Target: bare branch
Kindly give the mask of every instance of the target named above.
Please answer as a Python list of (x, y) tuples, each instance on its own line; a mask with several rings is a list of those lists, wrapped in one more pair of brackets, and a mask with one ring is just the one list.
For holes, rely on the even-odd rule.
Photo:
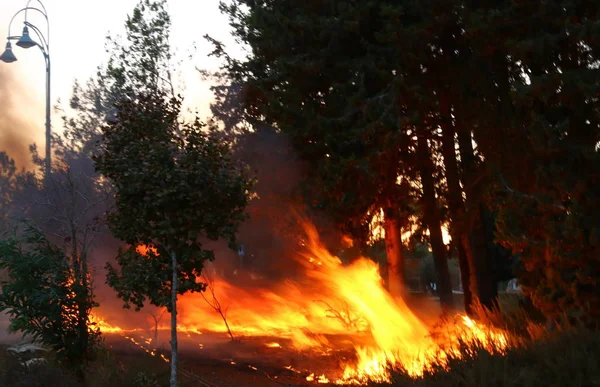
[(222, 307), (216, 295), (215, 291), (214, 278), (212, 274), (207, 273), (206, 267), (202, 275), (203, 281), (207, 284), (206, 289), (210, 294), (210, 299), (205, 295), (206, 291), (200, 293), (203, 298), (208, 305), (212, 308), (220, 315), (223, 320), (226, 327), (228, 333), (232, 341), (236, 340), (229, 325), (226, 317), (227, 307), (225, 308)]
[(322, 303), (327, 307), (326, 311), (327, 317), (336, 319), (340, 321), (347, 329), (356, 332), (360, 332), (365, 330), (365, 326), (367, 325), (367, 321), (361, 316), (354, 316), (348, 304), (344, 302), (340, 302), (340, 306), (338, 310), (330, 305), (330, 304), (322, 300), (318, 300), (314, 302)]

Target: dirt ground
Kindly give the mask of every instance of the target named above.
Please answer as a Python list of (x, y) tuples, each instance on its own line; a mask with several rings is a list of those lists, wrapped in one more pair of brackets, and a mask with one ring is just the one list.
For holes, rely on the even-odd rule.
[[(309, 374), (308, 367), (314, 372), (321, 373), (336, 365), (331, 364), (331, 356), (302, 353), (285, 348), (287, 344), (281, 339), (281, 347), (267, 347), (267, 343), (272, 342), (272, 338), (250, 338), (237, 342), (232, 342), (221, 334), (184, 335), (180, 336), (179, 366), (180, 380), (183, 386), (225, 387), (275, 387), (284, 386), (295, 387), (316, 385), (305, 380)], [(146, 350), (153, 350), (152, 346), (144, 344), (145, 336), (133, 334), (126, 335), (110, 334), (105, 336), (106, 342), (118, 358), (127, 363), (137, 358), (151, 356)], [(162, 349), (156, 352), (155, 358), (162, 350), (169, 359), (168, 346), (162, 342)], [(164, 361), (164, 368), (151, 371), (162, 374), (168, 371), (168, 364)]]
[[(235, 343), (225, 334), (206, 332), (202, 334), (179, 332), (179, 342), (180, 376), (184, 386), (232, 387), (245, 386), (251, 387), (300, 386), (325, 385), (317, 382), (309, 382), (305, 379), (312, 373), (319, 375), (324, 374), (331, 379), (335, 379), (341, 371), (341, 365), (351, 360), (355, 353), (351, 345), (345, 350), (349, 342), (343, 337), (326, 337), (334, 348), (342, 348), (334, 353), (302, 352), (294, 350), (290, 342), (278, 337), (243, 337)], [(146, 350), (161, 349), (169, 359), (169, 331), (160, 331), (158, 345), (146, 344), (148, 332), (140, 332), (126, 334), (104, 334), (108, 344), (112, 342), (113, 350), (132, 357), (149, 356)], [(440, 312), (438, 302), (430, 297), (422, 295), (407, 298), (408, 306), (417, 313), (421, 319), (431, 324), (438, 318)], [(165, 362), (165, 369), (169, 368)]]

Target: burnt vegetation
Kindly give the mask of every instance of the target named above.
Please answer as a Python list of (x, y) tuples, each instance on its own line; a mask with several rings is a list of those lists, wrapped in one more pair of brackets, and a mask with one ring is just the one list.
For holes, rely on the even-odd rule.
[[(296, 280), (302, 293), (302, 264), (295, 259), (306, 240), (300, 219), (309, 219), (318, 231), (324, 247), (348, 266), (366, 257), (377, 264), (389, 298), (426, 317), (449, 320), (456, 312), (482, 325), (504, 332), (507, 342), (496, 348), (466, 341), (438, 357), (422, 375), (413, 375), (397, 361), (372, 366), (390, 377), (382, 386), (600, 386), (600, 199), (600, 4), (594, 1), (469, 1), (231, 0), (219, 5), (236, 39), (250, 50), (246, 57), (236, 60), (222, 43), (207, 35), (221, 64), (217, 71), (200, 69), (197, 75), (212, 84), (211, 117), (205, 120), (185, 111), (169, 36), (171, 24), (167, 0), (140, 0), (126, 20), (123, 38), (108, 38), (108, 59), (86, 83), (75, 82), (70, 107), (63, 111), (62, 133), (53, 137), (53, 167), (48, 173), (34, 143), (24, 157), (25, 140), (15, 141), (14, 129), (27, 124), (13, 113), (6, 72), (0, 73), (0, 143), (0, 307), (11, 330), (40, 347), (29, 351), (8, 343), (0, 348), (0, 386), (248, 386), (307, 385), (319, 380), (318, 369), (340, 368), (358, 359), (357, 346), (349, 348), (346, 339), (304, 329), (303, 338), (321, 342), (320, 352), (287, 351), (268, 338), (244, 337), (245, 322), (231, 319), (231, 294), (224, 295), (216, 277), (236, 289), (259, 293), (270, 285)], [(222, 322), (229, 342), (208, 348), (181, 337), (179, 299), (194, 292)], [(314, 300), (315, 310), (353, 334), (375, 335), (369, 304), (360, 310), (346, 300)], [(97, 318), (100, 305), (98, 301), (142, 312), (151, 349), (123, 330), (105, 331)], [(169, 328), (170, 338), (161, 342), (158, 331)], [(379, 385), (370, 378), (359, 379), (363, 385)]]

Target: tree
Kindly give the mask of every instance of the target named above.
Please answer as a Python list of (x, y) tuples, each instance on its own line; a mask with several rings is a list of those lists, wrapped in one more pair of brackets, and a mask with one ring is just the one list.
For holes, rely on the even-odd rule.
[[(177, 385), (177, 295), (205, 290), (206, 284), (200, 282), (204, 261), (215, 259), (213, 251), (203, 248), (201, 237), (213, 240), (225, 238), (233, 248), (238, 226), (245, 218), (244, 210), (249, 200), (252, 183), (242, 165), (232, 162), (231, 145), (210, 131), (197, 118), (186, 123), (181, 120), (182, 97), (175, 95), (170, 78), (168, 36), (170, 22), (164, 1), (153, 2), (144, 0), (137, 5), (126, 24), (128, 45), (117, 49), (109, 66), (113, 82), (120, 84), (123, 91), (116, 102), (116, 118), (102, 128), (104, 151), (95, 159), (97, 170), (114, 183), (116, 195), (115, 206), (108, 216), (109, 227), (115, 236), (129, 245), (117, 255), (118, 269), (108, 265), (107, 283), (115, 289), (127, 307), (142, 308), (146, 300), (156, 306), (165, 306), (171, 314), (171, 387)], [(140, 244), (149, 247), (144, 255), (137, 250)]]
[[(510, 60), (508, 67), (504, 58), (491, 62), (503, 68), (517, 67), (518, 77), (506, 71), (496, 73), (493, 82), (503, 87), (502, 97), (484, 113), (498, 124), (475, 130), (476, 138), (488, 160), (494, 164), (496, 177), (494, 197), (498, 218), (498, 239), (515, 253), (519, 253), (522, 266), (520, 281), (524, 292), (550, 319), (557, 319), (562, 315), (581, 318), (587, 324), (597, 327), (600, 316), (598, 283), (600, 279), (598, 233), (600, 229), (598, 201), (594, 199), (600, 191), (597, 175), (600, 159), (597, 146), (600, 135), (600, 101), (598, 97), (600, 52), (596, 30), (600, 15), (598, 5), (593, 2), (558, 1), (550, 3), (542, 10), (529, 3), (515, 3), (512, 7), (498, 8), (489, 24), (489, 36), (494, 35), (493, 45), (500, 48)], [(507, 139), (494, 145), (490, 140), (489, 128), (494, 130), (493, 138)], [(491, 32), (502, 30), (500, 37)]]
[(232, 341), (236, 340), (230, 327), (226, 317), (228, 306), (222, 306), (219, 300), (216, 295), (215, 288), (214, 268), (210, 268), (206, 267), (202, 276), (204, 283), (209, 294), (207, 297), (205, 294), (207, 292), (201, 293), (201, 294), (206, 303), (216, 312), (217, 312), (222, 319), (224, 323), (228, 333)]
[[(43, 284), (61, 289), (56, 298), (68, 293), (68, 302), (63, 313), (68, 315), (65, 323), (59, 323), (64, 330), (56, 340), (66, 340), (68, 346), (73, 347), (65, 359), (61, 353), (59, 358), (73, 368), (80, 380), (84, 381), (84, 369), (98, 344), (99, 333), (90, 319), (92, 308), (96, 306), (92, 276), (88, 261), (96, 238), (102, 231), (102, 215), (110, 201), (110, 187), (105, 186), (94, 169), (92, 160), (76, 148), (76, 142), (67, 141), (64, 137), (56, 135), (54, 139), (56, 157), (53, 161), (52, 174), (42, 176), (34, 171), (22, 171), (16, 174), (13, 168), (7, 168), (5, 184), (7, 188), (3, 211), (9, 228), (21, 227), (21, 219), (28, 219), (28, 228), (24, 238), (19, 233), (3, 242), (13, 247), (6, 252), (14, 259), (5, 263), (13, 293), (28, 283), (13, 275), (23, 275), (19, 270), (39, 270), (44, 280)], [(31, 266), (14, 267), (18, 255), (26, 260), (29, 254), (37, 254), (42, 262), (31, 261)], [(21, 298), (5, 299), (5, 306), (26, 307), (30, 296), (25, 295)], [(41, 169), (45, 162), (38, 154), (33, 144), (30, 148), (34, 165)], [(47, 343), (51, 341), (48, 337), (51, 328), (44, 325), (37, 330), (45, 329), (44, 333), (36, 332), (37, 337)], [(52, 308), (40, 310), (41, 306), (35, 304), (30, 307), (42, 316), (45, 310), (52, 312)], [(58, 344), (53, 343), (54, 350), (67, 351)], [(15, 324), (14, 329), (25, 329), (23, 323)], [(49, 298), (45, 302), (61, 302)], [(49, 293), (46, 297), (50, 297), (56, 293)]]
[[(432, 158), (435, 162), (433, 168), (423, 168), (428, 158), (420, 157), (421, 178), (427, 180), (434, 172), (441, 191), (436, 198), (447, 200), (447, 212), (453, 243), (457, 248), (465, 294), (465, 310), (470, 313), (475, 300), (488, 309), (497, 306), (497, 279), (493, 271), (494, 261), (501, 258), (494, 255), (495, 249), (492, 235), (485, 226), (490, 221), (488, 208), (484, 202), (486, 189), (489, 185), (488, 169), (481, 154), (474, 150), (472, 138), (476, 127), (485, 128), (495, 124), (483, 112), (498, 99), (505, 101), (505, 94), (501, 99), (498, 85), (507, 83), (499, 81), (499, 75), (510, 71), (510, 67), (495, 66), (490, 74), (487, 52), (496, 52), (493, 63), (502, 63), (502, 51), (487, 47), (487, 40), (481, 38), (489, 15), (484, 13), (488, 4), (469, 3), (447, 0), (426, 3), (406, 2), (389, 7), (389, 14), (394, 22), (390, 23), (385, 35), (390, 46), (403, 48), (398, 57), (409, 56), (410, 60), (401, 62), (400, 68), (405, 71), (404, 86), (401, 92), (410, 111), (419, 112), (418, 126), (425, 125)], [(431, 239), (432, 247), (440, 244), (435, 232)], [(435, 208), (436, 204), (429, 194), (429, 207)], [(438, 224), (442, 219), (439, 213), (433, 223)], [(438, 162), (439, 148), (444, 162)], [(466, 109), (465, 106), (486, 107)], [(458, 147), (460, 151), (460, 159), (456, 156)], [(438, 252), (438, 260), (442, 260), (442, 254)], [(420, 42), (417, 47), (412, 42)]]
[(16, 231), (0, 241), (0, 269), (7, 270), (9, 278), (0, 282), (0, 311), (8, 311), (10, 318), (9, 329), (13, 332), (22, 332), (24, 336), (29, 337), (50, 347), (55, 351), (58, 361), (73, 370), (81, 381), (85, 382), (84, 371), (87, 364), (94, 359), (95, 352), (100, 342), (100, 331), (89, 320), (91, 309), (96, 305), (90, 286), (77, 280), (72, 263), (72, 256), (48, 241), (42, 231), (27, 224), (23, 232)]
[(8, 224), (8, 214), (13, 194), (17, 171), (14, 160), (5, 152), (0, 152), (0, 230), (3, 230)]
[[(124, 101), (118, 105), (118, 122), (104, 128), (106, 150), (97, 160), (97, 169), (116, 185), (116, 209), (109, 214), (109, 225), (113, 234), (131, 246), (120, 251), (117, 259), (120, 271), (108, 265), (108, 282), (118, 293), (128, 307), (133, 304), (139, 310), (147, 299), (154, 305), (167, 307), (171, 315), (172, 336), (171, 385), (176, 386), (177, 348), (177, 294), (205, 290), (206, 284), (201, 282), (200, 275), (205, 261), (214, 259), (213, 251), (203, 249), (199, 236), (214, 240), (224, 237), (233, 246), (237, 227), (244, 218), (244, 209), (248, 202), (251, 185), (242, 169), (232, 163), (229, 145), (204, 132), (204, 127), (198, 120), (188, 125), (177, 122), (180, 112), (180, 100), (168, 98), (157, 89), (152, 95), (137, 94), (135, 101)], [(144, 257), (135, 248), (141, 244), (152, 247)]]
[(420, 175), (422, 187), (423, 219), (429, 231), (429, 238), (438, 278), (437, 285), (439, 289), (440, 298), (441, 302), (444, 307), (453, 307), (452, 290), (452, 286), (447, 261), (446, 249), (443, 242), (441, 227), (441, 223), (440, 209), (436, 199), (434, 177), (435, 179), (435, 167), (431, 155), (430, 147), (428, 143), (430, 137), (426, 131), (421, 130), (417, 132), (417, 149), (421, 171)]
[(163, 307), (158, 307), (151, 305), (150, 308), (146, 307), (145, 309), (150, 309), (146, 312), (149, 316), (149, 324), (150, 326), (149, 331), (151, 331), (152, 337), (152, 342), (154, 346), (158, 345), (159, 324), (163, 317), (167, 311), (167, 309)]

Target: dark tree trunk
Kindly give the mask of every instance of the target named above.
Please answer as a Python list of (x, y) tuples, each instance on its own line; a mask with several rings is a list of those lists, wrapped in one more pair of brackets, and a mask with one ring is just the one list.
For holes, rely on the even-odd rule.
[(490, 310), (497, 306), (497, 283), (492, 268), (492, 258), (489, 246), (489, 237), (485, 227), (486, 215), (486, 207), (482, 202), (480, 185), (478, 181), (478, 170), (472, 142), (471, 131), (459, 125), (458, 132), (459, 144), (463, 173), (463, 179), (465, 186), (468, 226), (468, 235), (469, 243), (472, 253), (472, 258), (469, 262), (470, 266), (470, 286), (473, 299), (478, 300), (481, 305)]
[(175, 252), (171, 252), (172, 264), (172, 278), (171, 301), (171, 347), (170, 382), (170, 387), (177, 387), (178, 342), (177, 335), (177, 285), (178, 281), (177, 270), (177, 257)]
[(490, 309), (498, 307), (498, 274), (494, 269), (500, 264), (499, 260), (504, 258), (497, 256), (498, 249), (495, 248), (494, 233), (494, 220), (493, 215), (485, 203), (480, 203), (480, 213), (483, 236), (485, 243), (485, 247), (487, 259), (483, 263), (482, 271), (485, 278), (489, 278), (490, 285), (482, 288), (483, 299), (487, 301), (483, 305)]
[(403, 296), (405, 291), (404, 274), (404, 259), (402, 251), (402, 247), (401, 232), (396, 208), (389, 208), (384, 211), (384, 219), (385, 241), (386, 254), (388, 273), (388, 290), (393, 297), (399, 297)]
[(452, 288), (445, 247), (443, 240), (441, 226), (441, 221), (436, 199), (434, 179), (435, 168), (431, 158), (431, 154), (426, 134), (422, 131), (418, 135), (418, 145), (417, 147), (423, 193), (422, 198), (424, 213), (424, 220), (430, 234), (430, 242), (436, 270), (438, 278), (438, 291), (442, 308), (445, 312), (453, 307), (453, 299)]
[(472, 256), (465, 228), (465, 211), (460, 182), (455, 146), (455, 131), (451, 116), (451, 111), (447, 95), (443, 93), (440, 98), (440, 103), (442, 134), (442, 151), (445, 169), (445, 175), (448, 189), (447, 193), (448, 203), (448, 208), (451, 216), (450, 231), (451, 236), (457, 251), (463, 291), (465, 312), (472, 315), (472, 295), (470, 287), (470, 279), (471, 275), (469, 267), (469, 260)]
[(462, 234), (456, 244), (459, 267), (461, 274), (461, 286), (462, 284), (465, 313), (472, 316), (473, 310), (473, 299), (470, 285), (471, 279), (469, 260), (472, 255), (467, 254), (467, 248), (470, 254), (470, 247), (468, 243), (468, 239), (466, 235), (462, 237)]

